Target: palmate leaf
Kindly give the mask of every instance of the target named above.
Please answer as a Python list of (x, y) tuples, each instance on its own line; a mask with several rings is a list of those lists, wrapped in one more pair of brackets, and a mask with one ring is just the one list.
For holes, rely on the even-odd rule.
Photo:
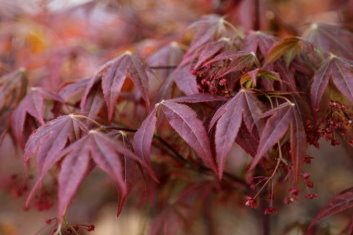
[(150, 56), (147, 61), (148, 65), (154, 67), (159, 67), (163, 69), (158, 69), (153, 72), (161, 81), (155, 100), (158, 102), (163, 99), (167, 99), (170, 98), (170, 89), (172, 85), (173, 81), (173, 77), (169, 75), (173, 72), (173, 68), (179, 65), (184, 55), (184, 51), (180, 45), (176, 42), (171, 42), (170, 44), (162, 48)]
[(91, 160), (99, 168), (108, 174), (116, 183), (120, 194), (117, 213), (119, 216), (128, 191), (124, 176), (124, 171), (123, 167), (122, 156), (127, 157), (143, 164), (143, 162), (132, 152), (128, 149), (124, 147), (120, 141), (111, 139), (108, 135), (91, 129), (88, 134), (82, 137), (82, 138), (63, 150), (59, 155), (60, 158), (65, 156), (65, 158), (61, 166), (61, 170), (59, 176), (59, 201), (58, 218), (62, 219), (65, 214), (66, 209), (73, 197), (82, 181), (87, 174)]
[[(233, 50), (229, 50), (215, 56), (215, 57), (211, 59), (202, 65), (206, 68), (212, 66), (210, 65), (220, 64), (221, 68), (217, 71), (215, 75), (215, 79), (223, 77), (228, 74), (233, 72), (237, 72), (248, 69), (252, 68), (255, 64), (259, 64), (255, 53), (253, 52), (246, 52)], [(226, 66), (222, 63), (227, 63), (227, 65)]]
[(230, 39), (228, 38), (220, 38), (219, 40), (210, 42), (203, 45), (197, 50), (195, 52), (193, 55), (184, 57), (182, 63), (183, 64), (189, 63), (195, 61), (193, 66), (193, 70), (196, 70), (201, 67), (205, 63), (221, 52), (225, 50), (233, 48), (232, 47), (232, 43)]
[(173, 81), (175, 82), (178, 87), (182, 92), (188, 96), (190, 95), (199, 93), (195, 75), (193, 73), (200, 69), (203, 69), (203, 65), (213, 58), (223, 50), (230, 46), (229, 40), (223, 38), (216, 41), (212, 41), (202, 45), (191, 53), (188, 53), (184, 55), (183, 59), (176, 69), (174, 70), (162, 86), (161, 88), (162, 90), (169, 89)]
[(158, 106), (155, 106), (155, 107), (144, 120), (134, 136), (133, 143), (133, 147), (136, 154), (142, 159), (147, 162), (151, 161), (150, 160), (151, 146), (154, 133), (156, 126), (157, 116), (156, 118), (157, 110)]
[[(237, 137), (240, 130), (241, 125), (243, 122), (248, 130), (248, 132), (253, 133), (253, 129), (255, 126), (257, 132), (261, 131), (263, 127), (263, 120), (259, 119), (262, 113), (262, 108), (259, 102), (253, 94), (249, 91), (242, 89), (241, 91), (226, 103), (217, 110), (212, 119), (210, 123), (209, 130), (216, 124), (215, 137), (216, 153), (216, 157), (218, 169), (218, 175), (221, 179), (224, 167), (225, 160), (233, 145)], [(248, 152), (246, 148), (245, 151)]]
[(250, 167), (250, 170), (254, 169), (259, 162), (267, 153), (284, 135), (288, 129), (290, 124), (292, 120), (293, 115), (292, 104), (288, 103), (284, 103), (275, 109), (268, 112), (263, 115), (267, 115), (271, 116), (267, 121), (265, 126), (261, 134), (260, 139), (259, 145), (256, 156), (254, 158)]
[[(26, 125), (27, 119), (30, 123), (32, 117), (39, 125), (44, 125), (45, 121), (44, 119), (46, 114), (47, 104), (46, 102), (50, 102), (55, 103), (53, 105), (62, 103), (64, 101), (60, 97), (54, 94), (48, 92), (40, 88), (34, 87), (36, 88), (32, 88), (22, 100), (14, 111), (11, 118), (11, 123), (12, 129), (17, 140), (19, 144), (23, 147), (25, 143), (27, 137), (27, 133), (25, 133), (26, 129)], [(31, 128), (28, 129), (32, 130)]]
[(151, 149), (151, 145), (154, 131), (156, 126), (156, 117), (158, 110), (162, 110), (172, 128), (176, 131), (204, 162), (205, 164), (216, 172), (217, 170), (215, 165), (210, 147), (209, 137), (203, 124), (197, 117), (197, 113), (187, 106), (179, 103), (194, 103), (209, 102), (224, 101), (225, 97), (222, 97), (204, 94), (197, 94), (189, 96), (185, 96), (164, 101), (158, 103), (144, 121), (138, 130), (135, 134), (133, 143), (134, 149), (140, 158), (149, 161)]
[(250, 86), (256, 87), (258, 82), (258, 78), (264, 78), (267, 80), (262, 80), (263, 82), (270, 81), (277, 81), (281, 82), (280, 77), (278, 73), (272, 71), (268, 71), (263, 69), (256, 68), (256, 69), (250, 71), (246, 73), (241, 76), (240, 81), (241, 85), (245, 86), (246, 87), (252, 87)]
[[(244, 98), (242, 94), (244, 92), (240, 92), (235, 96), (216, 112), (214, 117), (218, 117), (221, 111), (222, 113), (217, 121), (216, 129), (215, 134), (216, 156), (217, 163), (218, 169), (218, 177), (220, 178), (222, 177), (225, 161), (226, 156), (230, 151), (234, 143), (235, 139), (237, 135), (243, 119), (244, 106)], [(210, 122), (213, 124), (214, 120)]]
[(28, 82), (24, 69), (18, 69), (20, 70), (7, 74), (0, 77), (0, 120), (1, 124), (0, 129), (0, 143), (2, 141), (8, 131), (10, 127), (10, 119), (12, 112), (20, 102), (25, 95), (26, 95)]
[(59, 94), (59, 95), (64, 101), (73, 103), (74, 104), (80, 100), (90, 80), (86, 78), (73, 83), (68, 83), (60, 89)]
[(303, 48), (303, 44), (304, 42), (300, 39), (296, 37), (288, 37), (273, 45), (273, 46), (268, 53), (265, 60), (264, 65), (265, 66), (277, 60), (281, 57), (284, 56), (285, 61), (287, 66), (291, 63), (295, 56), (299, 54)]
[[(137, 162), (147, 170), (152, 178), (156, 180), (156, 178), (150, 167), (141, 159), (119, 141), (114, 139), (103, 133), (91, 129), (94, 123), (87, 122), (87, 118), (80, 115), (71, 114), (62, 116), (47, 123), (34, 132), (30, 137), (25, 148), (24, 160), (27, 162), (34, 156), (35, 156), (39, 173), (38, 179), (30, 192), (26, 201), (27, 208), (34, 194), (41, 184), (45, 176), (52, 167), (63, 159), (59, 176), (59, 200), (58, 219), (62, 219), (70, 202), (82, 181), (94, 165), (106, 172), (116, 183), (119, 189), (120, 195), (119, 199), (118, 214), (120, 213), (124, 201), (127, 194), (127, 188), (124, 177), (124, 173), (122, 157), (127, 157)], [(90, 162), (94, 163), (93, 166)]]
[(229, 26), (229, 22), (227, 25), (227, 22), (223, 19), (225, 18), (215, 15), (207, 15), (209, 16), (205, 16), (200, 20), (195, 22), (188, 27), (188, 30), (194, 30), (195, 34), (193, 38), (191, 43), (190, 48), (187, 53), (187, 54), (192, 53), (195, 51), (194, 50), (207, 43), (207, 42), (214, 41), (224, 36), (226, 36), (227, 30), (227, 26)]
[(26, 206), (28, 206), (31, 199), (37, 189), (41, 184), (44, 177), (53, 165), (61, 159), (60, 153), (69, 143), (73, 142), (82, 136), (82, 134), (88, 131), (89, 127), (87, 126), (76, 117), (73, 115), (65, 115), (51, 121), (37, 129), (29, 138), (25, 147), (24, 154), (24, 161), (27, 162), (35, 155), (39, 176), (27, 199)]
[(353, 58), (351, 51), (353, 51), (353, 33), (335, 25), (331, 25), (320, 23), (313, 23), (310, 27), (304, 34), (305, 39), (310, 42), (318, 48), (329, 53), (332, 53), (338, 56), (348, 59), (352, 60)]
[(257, 53), (255, 52), (260, 52), (263, 57), (267, 56), (268, 52), (277, 41), (278, 40), (274, 37), (270, 35), (260, 31), (252, 31), (251, 33), (247, 35), (244, 39), (243, 51)]
[(293, 175), (293, 186), (296, 187), (298, 183), (298, 178), (300, 174), (301, 165), (305, 156), (306, 156), (307, 146), (305, 128), (304, 130), (303, 120), (300, 114), (300, 112), (297, 108), (297, 104), (293, 111), (293, 116), (290, 128), (290, 151), (292, 167)]
[(319, 110), (320, 102), (325, 91), (329, 83), (330, 79), (332, 79), (333, 83), (342, 94), (349, 100), (353, 103), (353, 63), (350, 61), (332, 55), (325, 60), (319, 69), (316, 73), (313, 78), (313, 82), (311, 86), (311, 99), (314, 110)]
[(325, 218), (336, 214), (346, 210), (353, 207), (353, 188), (349, 188), (341, 192), (332, 198), (326, 206), (320, 210), (320, 211), (317, 215), (311, 222), (309, 226), (306, 234), (313, 234), (312, 231), (313, 226), (319, 222), (321, 220)]
[(304, 131), (303, 121), (301, 117), (297, 106), (293, 103), (285, 102), (277, 107), (263, 114), (262, 117), (269, 117), (262, 131), (257, 152), (250, 166), (249, 170), (253, 170), (256, 166), (261, 160), (275, 144), (279, 142), (282, 137), (287, 133), (288, 129), (290, 130), (290, 146), (291, 164), (291, 168), (293, 176), (293, 187), (297, 187), (301, 164), (306, 154), (307, 147), (305, 129)]
[(218, 171), (214, 162), (211, 150), (209, 138), (206, 130), (201, 120), (197, 119), (197, 113), (187, 106), (183, 104), (174, 103), (174, 102), (165, 101), (161, 103), (162, 110), (168, 121), (171, 126), (197, 154), (203, 161), (206, 165), (216, 172)]
[(219, 96), (207, 94), (193, 94), (195, 95), (184, 96), (171, 99), (167, 100), (171, 102), (186, 103), (200, 103), (217, 102), (225, 101), (228, 99), (222, 96)]
[(199, 93), (198, 89), (195, 75), (194, 75), (190, 72), (189, 65), (186, 65), (182, 66), (178, 66), (174, 72), (170, 75), (180, 90), (186, 95), (190, 95), (197, 94)]
[(147, 108), (148, 110), (150, 105), (149, 96), (148, 81), (147, 68), (140, 58), (128, 51), (123, 54), (112, 60), (106, 63), (102, 68), (90, 82), (88, 85), (81, 101), (81, 108), (85, 110), (86, 103), (90, 96), (97, 96), (93, 94), (98, 91), (103, 94), (104, 100), (106, 104), (108, 112), (108, 119), (111, 120), (114, 112), (116, 103), (122, 88), (127, 78), (130, 78), (137, 88), (145, 102)]
[(27, 90), (27, 83), (28, 83), (27, 79), (25, 75), (25, 70), (21, 69), (20, 70), (4, 75), (0, 77), (0, 115), (6, 110), (12, 108), (14, 108), (21, 100), (25, 95)]
[(65, 215), (67, 207), (75, 194), (79, 186), (87, 174), (89, 170), (90, 160), (90, 151), (91, 143), (87, 142), (87, 137), (84, 137), (73, 144), (62, 152), (61, 156), (66, 156), (61, 165), (61, 169), (58, 178), (59, 189), (58, 190), (58, 217), (61, 218)]

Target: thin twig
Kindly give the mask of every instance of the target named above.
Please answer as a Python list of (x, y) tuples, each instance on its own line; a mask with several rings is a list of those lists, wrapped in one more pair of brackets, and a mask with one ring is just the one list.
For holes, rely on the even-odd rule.
[(173, 69), (177, 68), (176, 64), (175, 66), (149, 66), (150, 69), (160, 70), (161, 69)]

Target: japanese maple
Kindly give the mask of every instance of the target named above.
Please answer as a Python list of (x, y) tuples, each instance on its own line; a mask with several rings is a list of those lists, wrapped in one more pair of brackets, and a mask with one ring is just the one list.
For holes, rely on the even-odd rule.
[[(253, 28), (244, 32), (225, 17), (218, 15), (206, 15), (192, 23), (175, 37), (161, 40), (154, 49), (147, 52), (132, 46), (126, 52), (122, 50), (88, 77), (77, 80), (52, 78), (52, 83), (39, 82), (27, 76), (26, 68), (19, 68), (0, 76), (0, 118), (2, 122), (0, 137), (10, 136), (18, 150), (22, 150), (26, 166), (34, 165), (38, 173), (32, 189), (21, 192), (27, 194), (25, 208), (30, 208), (34, 201), (41, 197), (41, 188), (48, 174), (56, 180), (55, 190), (58, 206), (56, 218), (50, 220), (47, 224), (55, 224), (53, 232), (57, 232), (69, 224), (66, 218), (67, 210), (81, 185), (96, 167), (107, 174), (117, 187), (118, 216), (127, 201), (146, 204), (151, 213), (151, 234), (174, 234), (174, 229), (189, 232), (195, 218), (213, 212), (214, 208), (205, 208), (204, 203), (229, 203), (236, 210), (257, 210), (264, 219), (279, 213), (289, 204), (320, 197), (316, 190), (317, 183), (310, 178), (311, 164), (320, 164), (320, 158), (308, 156), (308, 146), (320, 148), (319, 139), (327, 139), (331, 145), (353, 145), (353, 33), (339, 26), (320, 23), (312, 23), (303, 34), (293, 34), (283, 37), (259, 29), (264, 28), (263, 7), (259, 5), (255, 7)], [(316, 225), (320, 220), (353, 207), (353, 191), (351, 187), (338, 194), (311, 221), (307, 220), (302, 231), (311, 234), (321, 234)], [(241, 148), (248, 158), (236, 171), (227, 164), (238, 157), (235, 149)], [(353, 220), (350, 214), (347, 226), (342, 233), (353, 234)], [(228, 9), (247, 9), (252, 7), (238, 3)], [(81, 229), (91, 231), (94, 227), (82, 225)], [(62, 232), (77, 232), (74, 226)]]

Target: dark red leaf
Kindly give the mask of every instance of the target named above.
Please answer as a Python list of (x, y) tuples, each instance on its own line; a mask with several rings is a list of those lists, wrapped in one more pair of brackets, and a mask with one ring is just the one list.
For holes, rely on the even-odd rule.
[(334, 57), (332, 60), (333, 64), (334, 62), (334, 66), (331, 70), (332, 75), (331, 75), (333, 82), (340, 92), (352, 102), (353, 102), (353, 65), (352, 61), (350, 61), (338, 58), (339, 57)]
[(148, 81), (147, 68), (140, 58), (128, 51), (116, 58), (106, 63), (102, 68), (90, 82), (86, 89), (86, 90), (81, 102), (81, 108), (85, 108), (88, 97), (92, 96), (92, 92), (94, 92), (94, 87), (97, 83), (101, 83), (98, 89), (102, 92), (108, 111), (108, 117), (110, 121), (113, 116), (115, 110), (115, 106), (123, 85), (126, 79), (130, 78), (138, 89), (142, 96), (145, 102), (148, 110), (150, 105), (148, 87)]
[[(250, 53), (246, 52), (239, 51), (233, 50), (229, 50), (219, 54), (212, 59), (208, 61), (209, 62), (203, 64), (203, 67), (207, 67), (212, 65), (221, 63), (220, 68), (215, 77), (216, 78), (224, 77), (226, 75), (232, 72), (236, 72), (251, 68), (254, 64), (258, 63), (258, 61), (255, 53), (251, 52)], [(222, 63), (227, 63), (226, 65)]]
[(0, 114), (6, 110), (12, 108), (14, 108), (21, 100), (25, 95), (27, 90), (27, 82), (28, 84), (27, 78), (25, 75), (25, 71), (22, 69), (19, 70), (8, 74), (6, 74), (0, 77)]
[(299, 110), (295, 108), (293, 108), (293, 114), (292, 123), (290, 129), (290, 142), (291, 148), (290, 150), (292, 166), (293, 176), (293, 184), (292, 188), (297, 188), (298, 180), (300, 173), (302, 162), (306, 155), (307, 148), (306, 135), (305, 130), (303, 124), (303, 120), (302, 118)]
[(147, 61), (149, 66), (156, 67), (161, 69), (155, 69), (154, 74), (160, 81), (158, 92), (154, 101), (158, 102), (163, 99), (167, 99), (170, 98), (170, 89), (172, 85), (173, 81), (173, 77), (169, 75), (171, 75), (175, 68), (172, 67), (177, 67), (180, 63), (184, 54), (184, 50), (181, 47), (177, 42), (173, 42), (168, 45), (162, 48), (149, 57)]
[(302, 40), (296, 37), (288, 37), (275, 44), (270, 50), (265, 60), (264, 65), (265, 66), (277, 60), (284, 55), (287, 66), (291, 63), (295, 56), (299, 54), (300, 53), (303, 46), (302, 44)]
[(333, 197), (325, 207), (321, 209), (319, 213), (317, 215), (311, 222), (308, 228), (309, 233), (310, 231), (316, 223), (317, 223), (321, 220), (329, 216), (331, 216), (353, 207), (353, 188), (349, 188), (341, 192), (337, 195)]
[(88, 127), (84, 123), (79, 120), (79, 116), (71, 115), (65, 115), (51, 121), (42, 126), (33, 133), (30, 137), (25, 147), (24, 154), (24, 159), (27, 163), (35, 154), (38, 169), (39, 173), (39, 176), (26, 201), (26, 205), (27, 207), (33, 195), (37, 189), (41, 184), (44, 177), (47, 173), (54, 165), (57, 162), (63, 157), (59, 153), (70, 143), (81, 137), (82, 134), (88, 131)]
[(58, 218), (62, 219), (65, 215), (67, 207), (76, 193), (79, 186), (87, 174), (89, 169), (90, 155), (92, 150), (91, 148), (92, 144), (89, 137), (85, 136), (71, 145), (61, 153), (61, 156), (66, 156), (62, 163), (60, 172), (58, 178), (59, 189), (58, 192)]
[(127, 188), (124, 177), (123, 178), (124, 173), (123, 168), (122, 161), (121, 157), (117, 148), (118, 144), (107, 137), (103, 134), (96, 131), (90, 131), (90, 135), (92, 146), (92, 152), (91, 156), (93, 160), (97, 165), (101, 169), (107, 173), (117, 184), (120, 191), (120, 194), (118, 210), (118, 215), (120, 212), (122, 207), (122, 203), (123, 203), (127, 194)]
[(263, 57), (267, 56), (268, 53), (270, 49), (274, 44), (277, 41), (276, 38), (270, 35), (260, 31), (252, 31), (251, 33), (247, 35), (244, 39), (244, 47), (243, 51), (256, 53), (258, 51), (261, 53)]
[[(216, 156), (217, 163), (218, 167), (218, 177), (221, 178), (223, 173), (224, 166), (226, 157), (234, 143), (235, 139), (237, 135), (242, 122), (244, 109), (244, 97), (243, 95), (244, 91), (241, 91), (217, 111), (214, 117), (218, 117), (220, 115), (217, 113), (222, 113), (217, 121), (216, 129), (215, 134)], [(211, 121), (212, 126), (215, 121)]]
[(211, 95), (207, 94), (193, 94), (195, 95), (184, 96), (176, 98), (171, 99), (167, 100), (171, 102), (186, 103), (194, 103), (211, 102), (217, 102), (224, 101), (228, 100), (224, 97), (222, 96)]
[(192, 109), (185, 105), (167, 101), (161, 102), (163, 112), (167, 118), (169, 123), (176, 132), (184, 139), (186, 143), (190, 145), (192, 148), (208, 167), (209, 167), (217, 173), (217, 169), (214, 162), (210, 146), (209, 138), (207, 134), (206, 130), (202, 122), (197, 118), (197, 114)]
[(195, 30), (195, 34), (191, 43), (189, 51), (186, 53), (191, 53), (196, 49), (208, 42), (218, 40), (216, 39), (220, 38), (226, 34), (226, 26), (227, 26), (226, 22), (223, 17), (220, 17), (216, 15), (207, 15), (209, 16), (205, 16), (200, 20), (195, 22), (188, 27), (189, 30)]
[(310, 27), (304, 34), (304, 38), (310, 42), (318, 48), (324, 51), (333, 53), (339, 56), (343, 57), (347, 59), (353, 59), (353, 55), (352, 55), (351, 51), (353, 51), (353, 33), (349, 31), (345, 30), (339, 26), (320, 23), (313, 23)]
[(65, 101), (68, 102), (72, 102), (73, 104), (81, 100), (81, 98), (87, 86), (90, 81), (90, 79), (83, 79), (76, 82), (68, 84), (61, 88), (59, 92), (59, 96)]
[(151, 148), (152, 141), (156, 125), (156, 121), (157, 119), (156, 115), (158, 107), (157, 105), (142, 123), (140, 127), (134, 136), (133, 143), (134, 150), (139, 157), (145, 161), (149, 163), (150, 160)]
[(24, 146), (27, 137), (25, 133), (25, 129), (26, 121), (31, 117), (37, 121), (38, 125), (42, 125), (45, 123), (45, 119), (46, 113), (45, 113), (48, 103), (45, 102), (54, 102), (61, 103), (63, 102), (61, 98), (40, 88), (31, 88), (27, 95), (26, 95), (12, 114), (11, 123), (14, 134), (18, 141), (21, 146)]
[(353, 64), (349, 61), (339, 58), (333, 55), (332, 54), (329, 58), (324, 61), (322, 65), (314, 76), (313, 81), (311, 88), (311, 96), (312, 104), (315, 111), (319, 108), (320, 102), (325, 90), (329, 84), (329, 80), (332, 79), (335, 85), (342, 94), (348, 98), (353, 103)]
[(185, 65), (186, 66), (179, 67), (170, 75), (180, 90), (186, 94), (187, 95), (191, 95), (199, 93), (197, 86), (196, 79), (196, 78), (190, 71), (189, 66)]
[(256, 156), (255, 156), (250, 167), (250, 170), (254, 169), (255, 167), (266, 154), (284, 135), (288, 129), (293, 117), (293, 104), (289, 103), (284, 103), (286, 104), (279, 109), (268, 119), (264, 128), (261, 134), (260, 140)]

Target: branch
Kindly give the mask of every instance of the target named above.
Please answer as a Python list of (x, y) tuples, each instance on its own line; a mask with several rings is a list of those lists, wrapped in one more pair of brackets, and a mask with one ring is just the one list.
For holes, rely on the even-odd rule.
[[(199, 170), (204, 173), (213, 175), (213, 171), (209, 168), (203, 165), (198, 166), (190, 162), (184, 157), (171, 145), (164, 139), (161, 136), (154, 134), (153, 138), (157, 140), (167, 148), (172, 154), (172, 158), (177, 161), (181, 163), (188, 168), (198, 169)], [(247, 188), (248, 188), (248, 185), (244, 180), (237, 177), (227, 172), (223, 173), (225, 179), (227, 179), (234, 183), (236, 183), (240, 186)], [(134, 129), (126, 128), (122, 127), (107, 126), (103, 127), (106, 129), (110, 129), (134, 133), (138, 130)]]
[(177, 68), (176, 64), (175, 66), (171, 65), (173, 66), (149, 66), (150, 69), (156, 69), (154, 70), (165, 69), (173, 69)]

